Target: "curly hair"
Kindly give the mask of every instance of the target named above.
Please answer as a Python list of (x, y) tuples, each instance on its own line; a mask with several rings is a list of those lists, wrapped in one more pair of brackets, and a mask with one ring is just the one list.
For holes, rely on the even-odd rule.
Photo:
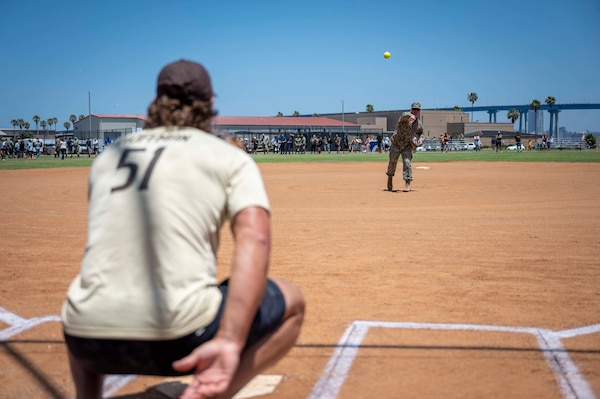
[(190, 103), (163, 95), (154, 100), (148, 108), (148, 118), (144, 125), (145, 129), (155, 128), (161, 126), (169, 127), (176, 126), (180, 127), (187, 126), (197, 128), (207, 132), (211, 132), (211, 127), (212, 117), (216, 116), (216, 112), (212, 107), (211, 101), (203, 101), (195, 100)]

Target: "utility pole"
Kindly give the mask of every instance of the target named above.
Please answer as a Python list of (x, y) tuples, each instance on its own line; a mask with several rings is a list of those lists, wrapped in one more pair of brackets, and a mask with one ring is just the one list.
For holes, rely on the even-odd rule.
[(91, 119), (91, 93), (88, 89), (88, 107), (89, 131), (88, 135), (89, 134), (88, 138), (91, 139), (91, 124), (92, 126)]
[(342, 98), (341, 102), (342, 106), (342, 131), (343, 135), (345, 133), (344, 126), (344, 101)]

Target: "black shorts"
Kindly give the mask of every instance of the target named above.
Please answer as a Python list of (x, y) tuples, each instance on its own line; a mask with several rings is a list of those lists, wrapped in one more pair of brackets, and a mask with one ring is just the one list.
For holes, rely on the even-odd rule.
[[(192, 374), (194, 369), (183, 373), (175, 371), (170, 364), (186, 356), (197, 347), (215, 336), (218, 330), (228, 293), (227, 280), (218, 287), (224, 296), (215, 319), (209, 325), (186, 336), (172, 340), (162, 341), (107, 339), (81, 338), (64, 334), (67, 346), (72, 355), (80, 362), (85, 369), (101, 374), (127, 374), (173, 376)], [(257, 313), (253, 321), (245, 347), (250, 346), (278, 328), (281, 324), (286, 306), (284, 297), (278, 286), (268, 279), (266, 290)]]

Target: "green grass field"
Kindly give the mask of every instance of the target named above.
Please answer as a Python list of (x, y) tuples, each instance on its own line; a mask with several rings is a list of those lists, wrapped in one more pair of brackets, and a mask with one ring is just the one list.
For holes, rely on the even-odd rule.
[[(415, 152), (412, 162), (441, 162), (464, 161), (502, 162), (600, 162), (600, 150), (575, 150), (535, 151), (518, 153), (514, 151), (505, 151), (497, 153), (489, 149), (485, 149), (480, 152), (470, 151), (451, 152), (444, 154), (438, 151), (424, 152)], [(327, 153), (323, 152), (319, 154), (298, 154), (290, 155), (268, 154), (258, 154), (253, 156), (258, 163), (275, 162), (387, 162), (389, 154), (369, 153)], [(62, 159), (51, 156), (43, 156), (39, 159), (32, 160), (20, 159), (8, 159), (0, 162), (0, 170), (8, 170), (42, 168), (83, 167), (89, 167), (94, 159), (86, 156)]]

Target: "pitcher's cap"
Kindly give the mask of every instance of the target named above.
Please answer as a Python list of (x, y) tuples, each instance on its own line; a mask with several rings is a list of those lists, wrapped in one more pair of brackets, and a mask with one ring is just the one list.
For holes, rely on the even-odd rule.
[(421, 108), (421, 104), (419, 102), (415, 102), (411, 104), (411, 109), (418, 109), (420, 110)]
[(157, 82), (157, 96), (165, 95), (182, 100), (185, 104), (191, 104), (194, 100), (209, 101), (214, 95), (212, 88), (210, 76), (204, 67), (200, 64), (192, 61), (181, 59), (181, 60), (173, 62), (165, 66), (159, 74)]

